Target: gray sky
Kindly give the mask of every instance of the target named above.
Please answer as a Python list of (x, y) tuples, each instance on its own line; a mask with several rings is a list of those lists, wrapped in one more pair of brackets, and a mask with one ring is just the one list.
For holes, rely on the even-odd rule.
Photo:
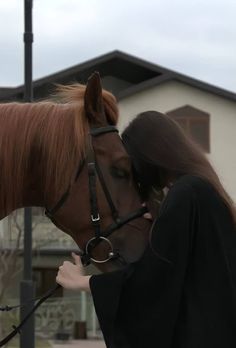
[[(34, 0), (34, 79), (42, 77), (111, 51), (117, 49), (174, 70), (224, 88), (236, 92), (236, 0), (230, 0), (66, 0)], [(15, 86), (23, 83), (23, 44), (22, 39), (24, 18), (23, 13), (24, 0), (0, 0), (0, 86)]]

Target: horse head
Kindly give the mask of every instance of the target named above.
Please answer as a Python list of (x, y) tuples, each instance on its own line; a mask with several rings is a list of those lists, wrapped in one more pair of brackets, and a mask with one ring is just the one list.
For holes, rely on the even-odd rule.
[[(85, 153), (84, 157), (79, 164), (76, 179), (64, 196), (48, 211), (48, 215), (59, 228), (70, 234), (84, 254), (85, 263), (91, 259), (97, 263), (99, 268), (103, 270), (110, 270), (120, 266), (125, 263), (135, 261), (141, 256), (148, 242), (148, 231), (151, 223), (144, 219), (137, 187), (133, 179), (131, 161), (123, 145), (115, 126), (117, 119), (117, 111), (113, 96), (108, 93), (104, 96), (99, 75), (95, 72), (89, 79), (84, 94), (83, 113), (87, 131)], [(108, 103), (106, 97), (112, 98), (112, 102)]]

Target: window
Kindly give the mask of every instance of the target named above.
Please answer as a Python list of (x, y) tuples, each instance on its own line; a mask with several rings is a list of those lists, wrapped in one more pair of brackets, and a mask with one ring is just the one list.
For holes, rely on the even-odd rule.
[(210, 153), (210, 142), (209, 129), (210, 115), (204, 111), (200, 110), (188, 105), (181, 107), (166, 113), (175, 120), (182, 128), (186, 133), (189, 136), (197, 143), (201, 146), (204, 151)]

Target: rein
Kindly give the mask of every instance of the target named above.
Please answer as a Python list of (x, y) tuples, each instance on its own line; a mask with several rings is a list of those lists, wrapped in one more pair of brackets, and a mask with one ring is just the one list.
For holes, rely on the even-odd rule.
[[(18, 326), (12, 325), (13, 331), (7, 336), (2, 340), (0, 342), (0, 347), (4, 346), (6, 344), (13, 338), (18, 334), (21, 334), (21, 329), (31, 316), (42, 303), (44, 302), (62, 286), (58, 284), (52, 288), (47, 291), (38, 301), (32, 308), (28, 313), (23, 319)], [(24, 305), (20, 306), (16, 306), (10, 307), (8, 306), (4, 307), (0, 307), (0, 310), (4, 311), (8, 311), (12, 309), (14, 309), (18, 307), (22, 307), (26, 305), (25, 303)], [(35, 301), (35, 299), (31, 299), (33, 300), (27, 302), (27, 303)]]
[[(88, 266), (92, 260), (95, 263), (104, 263), (114, 259), (120, 260), (121, 264), (126, 264), (126, 262), (116, 249), (115, 251), (111, 242), (108, 238), (114, 231), (120, 228), (129, 222), (141, 216), (147, 211), (147, 207), (142, 207), (136, 211), (132, 212), (125, 216), (120, 216), (115, 206), (101, 170), (97, 162), (92, 141), (93, 137), (95, 137), (112, 132), (119, 132), (115, 126), (106, 126), (103, 127), (91, 129), (89, 134), (90, 138), (89, 145), (89, 149), (87, 157), (80, 165), (75, 178), (75, 182), (77, 180), (84, 166), (87, 164), (89, 181), (90, 207), (90, 212), (91, 222), (94, 232), (94, 236), (88, 241), (84, 250), (80, 249), (79, 253), (83, 266)], [(33, 299), (22, 305), (0, 307), (0, 311), (9, 311), (21, 307), (26, 306), (27, 303), (38, 301), (23, 319), (18, 326), (13, 326), (13, 331), (0, 342), (0, 347), (2, 347), (18, 333), (21, 334), (21, 329), (25, 323), (41, 304), (45, 301), (62, 286), (58, 284), (46, 292), (42, 297)], [(107, 227), (104, 231), (101, 231), (101, 220), (97, 203), (96, 178), (98, 178), (106, 198), (108, 205), (110, 206), (113, 223)], [(107, 243), (109, 247), (108, 257), (103, 260), (97, 260), (91, 256), (91, 251), (103, 241)], [(69, 196), (70, 192), (70, 185), (67, 190), (53, 208), (44, 210), (46, 215), (53, 223), (54, 221), (54, 215), (63, 205)]]

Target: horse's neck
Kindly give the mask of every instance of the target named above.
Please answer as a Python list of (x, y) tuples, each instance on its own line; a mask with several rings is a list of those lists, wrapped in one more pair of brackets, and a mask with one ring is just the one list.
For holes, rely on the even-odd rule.
[[(0, 151), (0, 175), (1, 181), (0, 183), (2, 188), (0, 191), (0, 219), (10, 214), (13, 210), (27, 206), (42, 206), (43, 202), (41, 191), (39, 185), (40, 181), (41, 181), (35, 168), (35, 164), (37, 163), (37, 150), (32, 141), (29, 145), (31, 149), (30, 151), (24, 151), (22, 142), (22, 149), (20, 143), (14, 138), (18, 136), (21, 131), (19, 128), (18, 133), (11, 129), (9, 122), (5, 122), (7, 113), (2, 117), (0, 107), (1, 136), (4, 140), (1, 142)], [(15, 188), (19, 192), (17, 199), (13, 199), (11, 203), (6, 203), (8, 195), (12, 195)], [(21, 172), (20, 167), (21, 161), (27, 163), (27, 170), (23, 172), (23, 165)], [(17, 167), (16, 156), (13, 156), (16, 152), (20, 154), (20, 160)], [(18, 117), (16, 112), (14, 119)], [(14, 150), (12, 145), (12, 144), (14, 144)], [(21, 124), (23, 123), (21, 119)]]
[[(17, 209), (24, 207), (37, 206), (44, 206), (43, 199), (42, 191), (37, 186), (37, 176), (33, 177), (29, 174), (31, 173), (26, 173), (25, 176), (24, 184), (19, 188), (20, 190), (20, 194), (18, 198), (10, 205), (8, 203), (7, 207), (5, 203), (6, 201), (5, 197), (8, 193), (6, 191), (2, 190), (0, 192), (1, 197), (0, 210), (0, 219), (1, 219), (7, 216), (12, 212)], [(17, 180), (17, 177), (15, 177), (15, 180)]]
[[(66, 190), (76, 172), (78, 164), (84, 154), (85, 142), (85, 129), (83, 124), (83, 120), (76, 122), (78, 115), (73, 104), (58, 104), (46, 102), (45, 103), (27, 104), (6, 104), (0, 105), (0, 183), (3, 188), (0, 193), (0, 213), (1, 217), (8, 214), (13, 210), (25, 206), (43, 206), (53, 204), (58, 197)], [(12, 200), (15, 204), (11, 204), (11, 199), (14, 195), (14, 191), (19, 193)]]

